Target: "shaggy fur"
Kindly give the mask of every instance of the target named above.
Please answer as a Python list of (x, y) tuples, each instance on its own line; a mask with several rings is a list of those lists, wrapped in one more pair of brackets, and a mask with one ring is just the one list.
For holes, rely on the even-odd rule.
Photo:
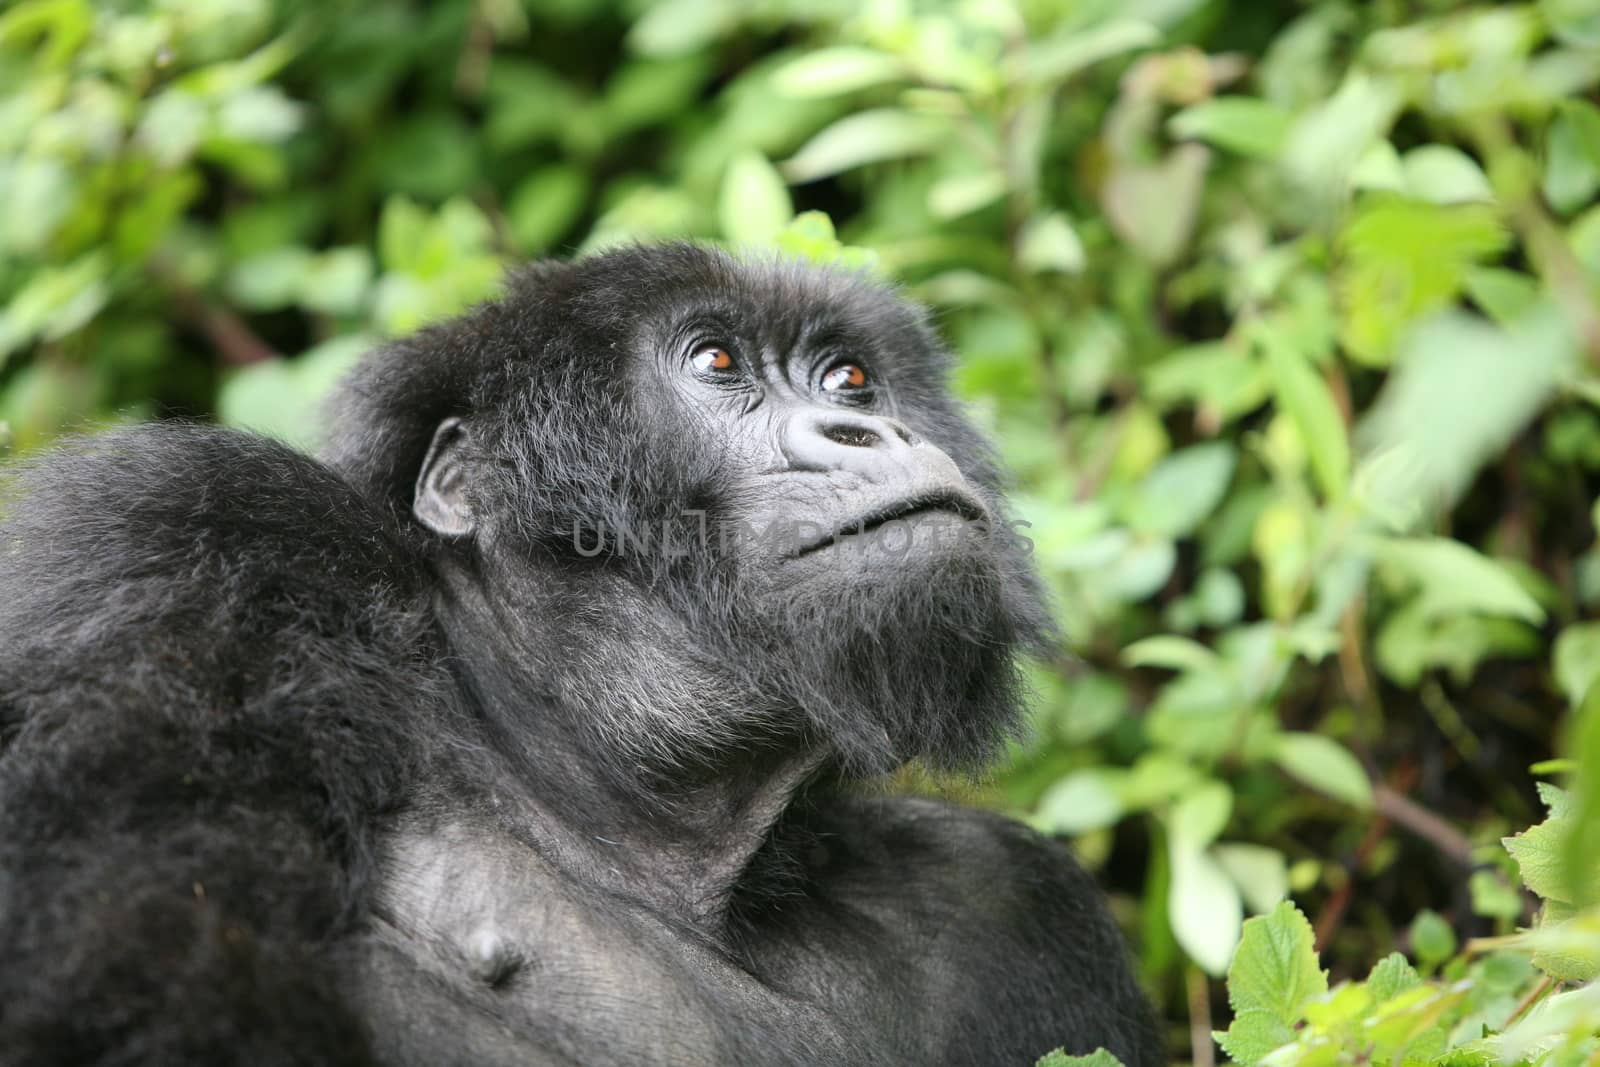
[[(670, 245), (526, 268), (504, 299), (373, 353), (341, 389), (321, 460), (236, 431), (159, 424), (83, 440), (9, 470), (0, 506), (0, 1064), (1001, 1063), (1106, 1044), (1133, 1066), (1160, 1063), (1159, 1040), (1092, 885), (1057, 846), (995, 816), (861, 792), (861, 785), (910, 759), (973, 766), (1017, 725), (1016, 656), (1048, 635), (1037, 582), (1019, 541), (994, 535), (862, 563), (837, 546), (802, 560), (738, 539), (685, 537), (684, 519), (718, 532), (784, 516), (845, 522), (875, 481), (835, 471), (789, 471), (781, 445), (801, 417), (873, 426), (954, 459), (951, 475), (1000, 529), (1006, 513), (992, 454), (946, 395), (944, 354), (913, 308), (860, 277)], [(413, 498), (438, 426), (460, 418), (472, 534), (444, 537), (413, 518)], [(736, 388), (698, 384), (683, 372), (683, 353), (708, 335), (739, 353), (749, 378)], [(809, 390), (818, 366), (840, 353), (870, 367), (875, 386), (847, 410)]]

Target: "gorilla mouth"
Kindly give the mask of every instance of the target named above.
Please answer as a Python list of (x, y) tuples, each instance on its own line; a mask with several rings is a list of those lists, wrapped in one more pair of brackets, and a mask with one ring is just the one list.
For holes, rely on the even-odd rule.
[(988, 521), (988, 512), (979, 502), (967, 494), (950, 489), (909, 496), (874, 509), (856, 518), (837, 524), (818, 538), (803, 546), (795, 554), (796, 558), (814, 553), (839, 543), (844, 538), (868, 534), (892, 522), (909, 520), (930, 513), (953, 513), (966, 522), (983, 523)]

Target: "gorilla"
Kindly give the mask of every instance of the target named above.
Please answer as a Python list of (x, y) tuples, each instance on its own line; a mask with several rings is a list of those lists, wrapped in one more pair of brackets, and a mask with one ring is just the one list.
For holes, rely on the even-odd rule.
[(975, 767), (1018, 725), (1018, 658), (1052, 639), (1039, 583), (1006, 511), (993, 454), (944, 389), (947, 357), (916, 309), (862, 275), (681, 245), (627, 248), (521, 270), (502, 299), (376, 351), (339, 388), (320, 459), (232, 429), (163, 423), (87, 437), (8, 469), (0, 509), (0, 1063), (36, 1065), (681, 1065), (1028, 1064), (1050, 1049), (1109, 1049), (1133, 1067), (1162, 1063), (1160, 1037), (1096, 887), (1059, 845), (1001, 816), (887, 793), (883, 777), (912, 759), (943, 768)]

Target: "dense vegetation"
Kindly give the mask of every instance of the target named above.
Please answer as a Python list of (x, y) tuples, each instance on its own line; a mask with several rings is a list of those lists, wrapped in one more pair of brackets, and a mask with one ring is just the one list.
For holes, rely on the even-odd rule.
[(505, 262), (631, 238), (689, 236), (851, 262), (898, 280), (932, 308), (962, 359), (956, 384), (1001, 440), (1067, 639), (1058, 662), (1039, 665), (1037, 729), (994, 779), (962, 785), (907, 777), (905, 787), (959, 790), (1068, 836), (1113, 893), (1181, 1058), (1213, 1062), (1212, 1030), (1239, 1064), (1598, 1062), (1600, 809), (1600, 622), (1600, 403), (1600, 2), (1465, 5), (1448, 0), (633, 0), (11, 0), (0, 11), (0, 445), (19, 454), (83, 425), (151, 417), (211, 417), (314, 443), (319, 396), (365, 347), (494, 293)]

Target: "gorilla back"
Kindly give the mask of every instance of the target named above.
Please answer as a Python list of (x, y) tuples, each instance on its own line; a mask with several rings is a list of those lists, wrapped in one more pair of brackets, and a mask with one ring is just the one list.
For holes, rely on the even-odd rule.
[(524, 270), (503, 299), (372, 354), (342, 387), (321, 459), (230, 430), (156, 425), (82, 440), (9, 472), (0, 527), (0, 1062), (38, 1064), (1026, 1064), (1053, 1047), (1111, 1050), (1135, 1067), (1162, 1062), (1159, 1039), (1094, 886), (1057, 845), (997, 816), (871, 791), (872, 782), (909, 759), (973, 766), (1016, 726), (1016, 656), (1050, 639), (1037, 583), (1007, 517), (991, 452), (945, 393), (945, 355), (913, 309), (862, 277), (678, 246), (628, 249)]

